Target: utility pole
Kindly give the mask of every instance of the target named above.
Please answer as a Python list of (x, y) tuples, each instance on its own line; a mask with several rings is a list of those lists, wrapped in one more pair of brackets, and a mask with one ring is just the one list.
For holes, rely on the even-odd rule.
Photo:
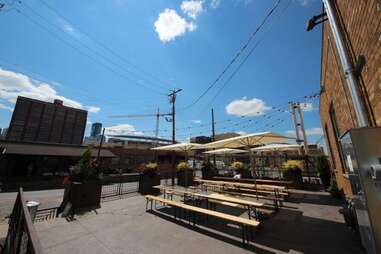
[[(172, 143), (175, 144), (176, 142), (176, 121), (175, 117), (176, 117), (175, 109), (175, 105), (177, 94), (178, 93), (182, 91), (182, 89), (174, 89), (170, 91), (172, 93), (168, 94), (170, 101), (170, 102), (172, 105), (172, 111), (171, 113), (172, 117), (171, 122), (172, 120)], [(174, 179), (175, 177), (175, 154), (173, 151), (172, 156), (172, 185), (173, 187), (175, 183)]]
[(99, 174), (100, 162), (100, 153), (103, 143), (104, 136), (105, 132), (105, 128), (104, 129), (103, 127), (102, 134), (99, 147), (98, 146), (97, 159), (96, 161), (98, 165), (97, 166), (97, 170)]
[(290, 109), (292, 117), (293, 123), (296, 133), (296, 141), (299, 146), (301, 143), (299, 128), (296, 117), (295, 112), (295, 104), (294, 102), (290, 102)]
[[(212, 107), (211, 111), (212, 123), (212, 142), (216, 141), (215, 140), (215, 125), (214, 114), (214, 110)], [(214, 153), (213, 158), (213, 162), (215, 168), (216, 166), (216, 156)]]
[(299, 103), (297, 103), (297, 107), (299, 116), (300, 125), (303, 136), (303, 138), (305, 154), (308, 155), (309, 151), (307, 137), (304, 124), (301, 108)]

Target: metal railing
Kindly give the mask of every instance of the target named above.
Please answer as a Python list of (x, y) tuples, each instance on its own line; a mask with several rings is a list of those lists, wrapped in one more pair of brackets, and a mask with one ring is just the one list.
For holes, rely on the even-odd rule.
[(24, 197), (22, 188), (20, 188), (9, 220), (9, 226), (3, 253), (8, 254), (43, 254), (44, 252), (41, 245), (39, 240), (28, 209), (26, 205), (26, 202)]

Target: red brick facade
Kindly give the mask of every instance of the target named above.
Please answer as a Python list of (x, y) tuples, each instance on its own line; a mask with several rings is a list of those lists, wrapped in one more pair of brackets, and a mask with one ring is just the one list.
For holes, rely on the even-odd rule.
[[(367, 117), (371, 126), (377, 126), (381, 124), (381, 0), (338, 0), (334, 1), (345, 37), (346, 43), (350, 51), (350, 56), (354, 64), (360, 55), (364, 55), (366, 63), (359, 77), (361, 87), (362, 99), (366, 108)], [(338, 137), (342, 135), (347, 130), (357, 126), (357, 122), (356, 117), (344, 74), (343, 70), (328, 21), (323, 24), (322, 50), (321, 86), (320, 109), (321, 120), (332, 165), (334, 169), (339, 188), (343, 189), (346, 195), (351, 196), (351, 189), (343, 167), (343, 162), (340, 155), (338, 144)]]

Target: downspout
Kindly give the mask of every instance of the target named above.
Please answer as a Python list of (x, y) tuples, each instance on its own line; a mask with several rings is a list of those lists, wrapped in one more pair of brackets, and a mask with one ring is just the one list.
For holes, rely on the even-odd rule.
[(344, 37), (339, 25), (336, 13), (333, 4), (333, 0), (322, 0), (324, 4), (325, 9), (329, 22), (332, 32), (335, 43), (340, 59), (340, 61), (344, 70), (344, 75), (347, 81), (348, 88), (349, 90), (354, 107), (359, 127), (364, 127), (368, 126), (368, 122), (366, 118), (363, 110), (364, 106), (359, 94), (359, 89), (360, 85), (356, 76), (356, 74), (352, 64), (349, 59), (349, 55), (348, 50), (344, 42)]

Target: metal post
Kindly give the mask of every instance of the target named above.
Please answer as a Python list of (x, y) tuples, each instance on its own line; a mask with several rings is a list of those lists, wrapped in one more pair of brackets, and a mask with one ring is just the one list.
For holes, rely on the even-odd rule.
[(349, 51), (344, 41), (344, 37), (338, 21), (335, 8), (332, 0), (322, 0), (324, 4), (325, 10), (328, 17), (329, 23), (340, 59), (343, 68), (345, 79), (346, 77), (348, 87), (354, 107), (358, 122), (359, 127), (364, 127), (368, 125), (368, 122), (364, 113), (364, 106), (359, 93), (360, 84), (356, 76), (355, 71), (349, 57)]
[[(176, 143), (176, 139), (175, 118), (175, 108), (176, 94), (181, 91), (183, 90), (181, 89), (177, 89), (175, 90), (171, 90), (171, 92), (168, 96), (170, 97), (170, 102), (172, 105), (172, 113), (171, 111), (172, 117), (172, 143), (174, 144)], [(175, 171), (175, 155), (173, 151), (172, 153), (172, 186), (174, 186), (175, 182), (174, 183)]]
[[(214, 110), (212, 107), (211, 111), (212, 123), (212, 142), (216, 141), (215, 140), (215, 125), (214, 114)], [(217, 155), (213, 154), (213, 162), (215, 169), (216, 167), (216, 156)]]

